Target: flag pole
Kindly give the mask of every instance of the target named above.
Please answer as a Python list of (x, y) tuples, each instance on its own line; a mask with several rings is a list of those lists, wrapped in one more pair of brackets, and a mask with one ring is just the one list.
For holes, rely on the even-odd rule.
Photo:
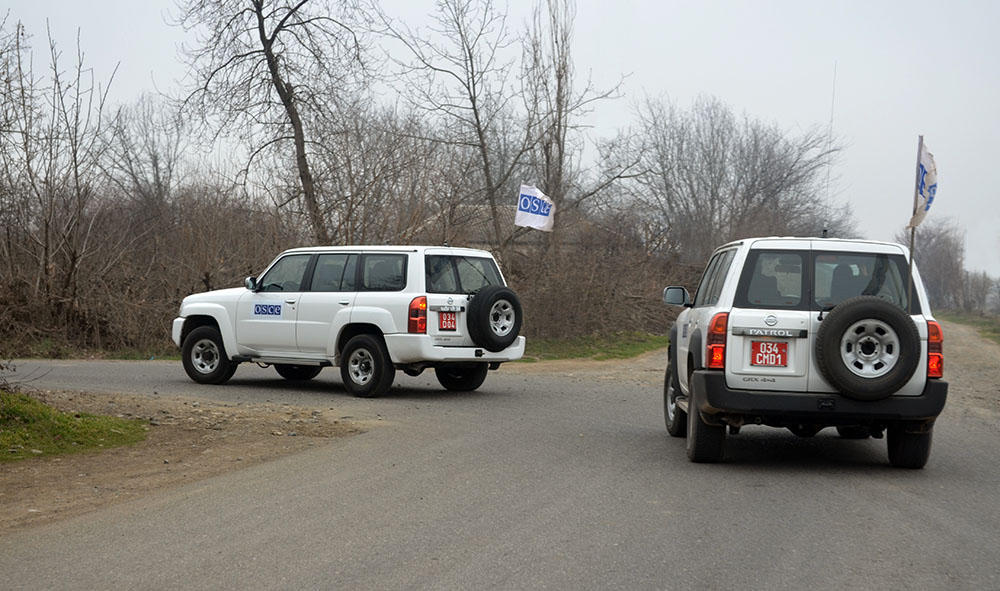
[[(908, 277), (907, 296), (907, 315), (910, 315), (912, 306), (912, 292), (913, 282), (912, 278), (913, 274), (915, 237), (916, 226), (912, 226), (909, 246), (910, 254)], [(918, 201), (918, 195), (920, 180), (920, 158), (922, 150), (923, 140), (923, 135), (918, 135), (918, 144), (912, 209), (911, 214), (911, 218), (916, 214)]]

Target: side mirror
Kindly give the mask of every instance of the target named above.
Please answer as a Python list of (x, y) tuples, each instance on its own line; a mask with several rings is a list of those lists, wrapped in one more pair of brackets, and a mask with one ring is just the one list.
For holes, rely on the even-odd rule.
[(248, 290), (253, 291), (257, 291), (257, 278), (253, 276), (249, 276), (251, 277), (246, 277), (244, 281), (244, 285)]
[(690, 295), (686, 288), (681, 286), (669, 286), (664, 289), (663, 294), (663, 300), (665, 304), (676, 306), (690, 306), (692, 302)]

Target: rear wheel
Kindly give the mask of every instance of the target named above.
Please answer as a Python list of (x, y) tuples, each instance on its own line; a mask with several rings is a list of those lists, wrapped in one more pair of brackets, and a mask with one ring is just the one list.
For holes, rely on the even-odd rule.
[(438, 380), (443, 387), (451, 391), (473, 391), (480, 387), (485, 380), (488, 370), (488, 363), (475, 363), (473, 364), (452, 364), (435, 368), (435, 373)]
[(341, 375), (345, 388), (353, 395), (359, 397), (378, 397), (388, 391), (395, 377), (395, 370), (382, 339), (373, 335), (363, 334), (351, 338), (345, 346), (341, 356)]
[(500, 285), (483, 287), (471, 300), (466, 318), (469, 335), (475, 344), (492, 352), (502, 351), (514, 343), (519, 333), (522, 323), (522, 308), (518, 297), (510, 288)]
[(282, 364), (275, 364), (274, 366), (278, 374), (282, 377), (290, 381), (305, 381), (310, 380), (317, 376), (323, 368), (319, 366)]
[(687, 415), (687, 436), (686, 447), (689, 460), (696, 463), (712, 463), (720, 461), (723, 456), (726, 432), (724, 426), (710, 425), (704, 422), (699, 411), (698, 395), (692, 381), (689, 385), (690, 396)]
[(887, 442), (889, 461), (892, 466), (901, 468), (920, 469), (924, 467), (929, 457), (932, 439), (932, 427), (928, 427), (925, 432), (907, 432), (906, 424), (898, 424), (889, 426), (887, 433)]
[(676, 399), (680, 392), (678, 379), (673, 369), (673, 364), (668, 358), (668, 364), (666, 370), (664, 381), (664, 414), (666, 427), (669, 434), (674, 437), (684, 437), (686, 433), (687, 414), (677, 404)]

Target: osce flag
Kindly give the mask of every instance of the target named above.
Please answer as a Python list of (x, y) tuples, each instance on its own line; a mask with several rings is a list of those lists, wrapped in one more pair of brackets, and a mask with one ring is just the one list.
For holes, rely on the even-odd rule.
[(918, 161), (919, 170), (917, 184), (917, 201), (915, 211), (907, 227), (916, 228), (923, 220), (930, 208), (934, 200), (938, 186), (936, 164), (932, 153), (927, 150), (926, 144), (922, 144)]
[(521, 185), (518, 197), (518, 205), (514, 222), (516, 226), (529, 227), (545, 231), (553, 231), (555, 209), (554, 204), (550, 199), (534, 186)]

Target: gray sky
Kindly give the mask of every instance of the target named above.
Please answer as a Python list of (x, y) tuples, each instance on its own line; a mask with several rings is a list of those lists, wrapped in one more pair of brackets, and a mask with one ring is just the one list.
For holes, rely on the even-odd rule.
[[(865, 237), (887, 241), (908, 220), (912, 202), (917, 136), (922, 133), (938, 164), (939, 190), (929, 218), (952, 217), (966, 232), (966, 266), (1000, 276), (1000, 198), (992, 183), (1000, 138), (1000, 34), (1000, 1), (930, 2), (693, 1), (689, 2), (621, 0), (614, 2), (579, 0), (574, 55), (579, 75), (606, 87), (627, 73), (623, 99), (601, 105), (590, 117), (594, 135), (609, 135), (630, 123), (632, 103), (646, 95), (665, 96), (686, 107), (701, 93), (719, 97), (737, 111), (775, 123), (790, 132), (829, 125), (835, 62), (837, 71), (833, 131), (845, 148), (831, 177), (832, 200), (850, 203)], [(174, 6), (170, 0), (15, 0), (7, 3), (11, 20), (22, 20), (34, 38), (36, 66), (43, 66), (46, 17), (62, 52), (71, 58), (78, 28), (81, 46), (98, 79), (106, 79), (119, 62), (111, 100), (124, 102), (155, 87), (171, 93), (184, 72), (176, 54), (185, 32), (165, 23)], [(386, 11), (417, 26), (434, 4), (428, 0), (385, 0)], [(511, 2), (511, 23), (516, 26), (527, 18), (531, 2)]]

